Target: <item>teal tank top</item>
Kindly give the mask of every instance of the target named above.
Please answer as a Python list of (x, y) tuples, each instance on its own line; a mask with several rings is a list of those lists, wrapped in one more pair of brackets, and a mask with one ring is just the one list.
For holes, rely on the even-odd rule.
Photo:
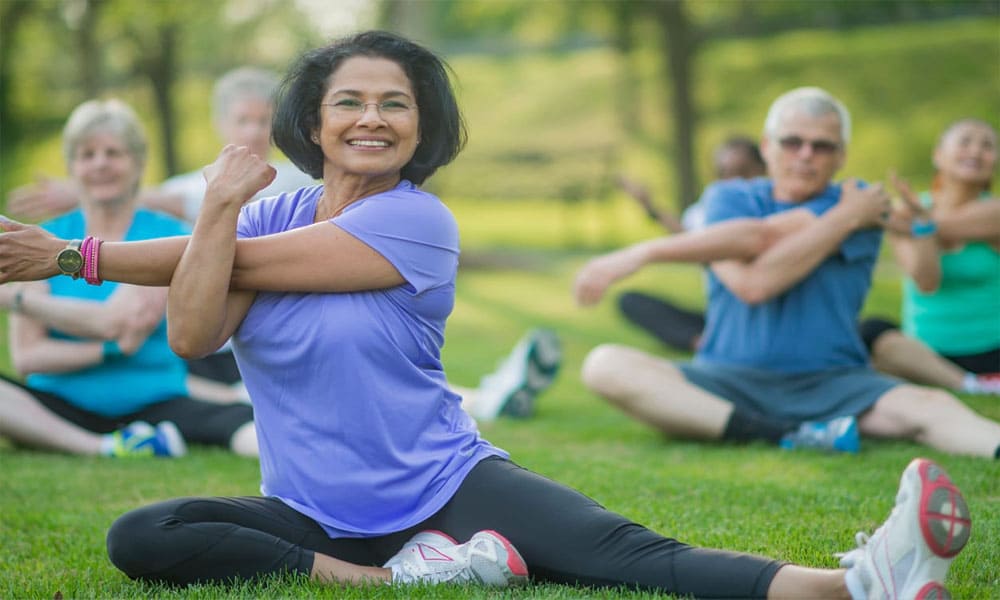
[[(922, 293), (911, 278), (904, 278), (902, 315), (904, 332), (923, 341), (940, 354), (957, 356), (975, 354), (1000, 348), (1000, 253), (990, 245), (982, 242), (971, 242), (954, 251), (941, 253), (941, 285), (934, 293)], [(929, 203), (929, 195), (924, 193), (921, 199)]]

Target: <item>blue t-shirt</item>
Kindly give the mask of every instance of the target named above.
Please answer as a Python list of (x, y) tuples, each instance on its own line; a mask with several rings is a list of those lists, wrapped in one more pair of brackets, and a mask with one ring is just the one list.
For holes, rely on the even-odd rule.
[[(857, 319), (870, 286), (873, 269), (879, 254), (882, 230), (874, 228), (852, 232), (841, 244), (838, 251), (826, 258), (813, 272), (782, 294), (768, 301), (755, 305), (745, 303), (727, 289), (714, 273), (709, 272), (706, 327), (703, 342), (694, 360), (701, 363), (735, 365), (775, 372), (794, 373), (815, 372), (833, 368), (867, 365), (867, 353), (857, 331)], [(840, 185), (831, 184), (818, 196), (801, 203), (776, 201), (773, 196), (771, 179), (759, 178), (753, 180), (730, 180), (709, 185), (702, 198), (709, 224), (735, 218), (764, 218), (787, 210), (805, 208), (821, 216), (839, 201)]]
[[(264, 495), (277, 497), (294, 509), (318, 521), (332, 537), (366, 537), (400, 531), (432, 516), (450, 499), (470, 470), (484, 457), (508, 455), (480, 437), (474, 421), (461, 409), (461, 398), (448, 388), (440, 357), (446, 319), (453, 307), (459, 250), (457, 225), (451, 213), (438, 199), (404, 180), (395, 189), (359, 200), (330, 222), (379, 252), (398, 270), (407, 283), (389, 289), (344, 293), (259, 293), (233, 338), (234, 352), (254, 406)], [(255, 237), (312, 225), (322, 186), (312, 186), (244, 206), (238, 227), (238, 237)], [(312, 260), (321, 267), (325, 257), (317, 254)]]
[[(171, 351), (167, 338), (166, 321), (164, 318), (134, 355), (106, 359), (102, 364), (73, 372), (49, 374), (31, 374), (26, 379), (27, 386), (55, 394), (77, 407), (107, 417), (116, 417), (133, 413), (153, 404), (187, 394), (186, 380), (187, 370), (184, 361)], [(134, 241), (188, 234), (187, 224), (173, 217), (139, 208), (123, 240)], [(51, 295), (102, 302), (107, 300), (117, 288), (118, 283), (106, 282), (99, 286), (88, 285), (84, 280), (59, 275), (49, 279)], [(84, 215), (79, 209), (42, 224), (44, 228), (58, 237), (66, 239), (80, 239), (86, 235)], [(77, 340), (81, 339), (51, 329), (48, 334), (57, 339)]]

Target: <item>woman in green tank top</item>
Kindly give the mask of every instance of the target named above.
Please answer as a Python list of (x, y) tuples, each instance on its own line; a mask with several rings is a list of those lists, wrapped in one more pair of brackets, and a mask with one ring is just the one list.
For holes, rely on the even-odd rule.
[(904, 333), (919, 339), (962, 369), (974, 374), (1000, 376), (1000, 198), (990, 195), (990, 187), (997, 163), (997, 133), (988, 123), (974, 119), (962, 119), (950, 125), (943, 133), (934, 152), (933, 161), (937, 171), (930, 190), (917, 198), (903, 181), (898, 182), (911, 224), (909, 235), (894, 233), (889, 236), (898, 262), (905, 272), (902, 316)]

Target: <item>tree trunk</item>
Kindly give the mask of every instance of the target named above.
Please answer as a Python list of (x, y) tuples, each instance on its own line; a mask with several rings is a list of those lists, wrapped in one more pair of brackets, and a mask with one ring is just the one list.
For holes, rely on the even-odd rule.
[(696, 129), (696, 115), (692, 99), (692, 65), (697, 46), (697, 39), (686, 16), (682, 0), (668, 0), (650, 4), (664, 38), (663, 43), (667, 53), (665, 80), (671, 83), (671, 119), (674, 131), (675, 146), (673, 152), (676, 168), (677, 184), (676, 189), (678, 206), (687, 207), (697, 199), (700, 189), (694, 163), (694, 133)]
[(171, 94), (176, 78), (177, 25), (173, 23), (166, 23), (157, 28), (158, 43), (155, 48), (146, 48), (149, 53), (143, 62), (143, 69), (151, 84), (159, 123), (163, 148), (163, 163), (166, 177), (178, 173), (176, 150), (176, 124), (175, 113)]

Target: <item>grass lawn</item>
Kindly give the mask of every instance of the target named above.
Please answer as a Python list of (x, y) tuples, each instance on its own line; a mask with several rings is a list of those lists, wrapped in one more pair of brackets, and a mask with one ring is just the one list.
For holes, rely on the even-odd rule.
[[(850, 549), (856, 530), (874, 530), (890, 512), (900, 472), (917, 455), (938, 459), (965, 493), (974, 516), (974, 533), (968, 549), (954, 562), (948, 582), (956, 598), (997, 598), (1000, 591), (1000, 467), (993, 461), (948, 456), (909, 443), (867, 442), (859, 456), (833, 456), (807, 452), (789, 453), (765, 446), (717, 446), (668, 440), (633, 422), (584, 390), (577, 374), (583, 355), (596, 344), (614, 340), (657, 351), (655, 343), (623, 323), (608, 300), (592, 311), (574, 308), (568, 293), (573, 275), (588, 255), (558, 251), (531, 252), (467, 251), (466, 262), (482, 267), (463, 269), (444, 355), (453, 381), (472, 385), (529, 327), (543, 325), (557, 329), (564, 338), (565, 366), (556, 384), (541, 400), (536, 418), (525, 421), (500, 421), (483, 427), (484, 434), (525, 466), (584, 491), (604, 505), (664, 533), (694, 544), (759, 553), (812, 566), (835, 567), (834, 552)], [(387, 588), (346, 589), (325, 587), (288, 578), (230, 587), (206, 586), (175, 590), (134, 583), (110, 566), (104, 548), (104, 533), (117, 515), (142, 504), (182, 495), (249, 495), (259, 492), (257, 462), (198, 447), (183, 461), (90, 459), (14, 450), (0, 446), (0, 598), (106, 597), (125, 598), (246, 598), (250, 597), (433, 598), (642, 598), (649, 594), (542, 586), (503, 592), (456, 588), (394, 590)], [(698, 269), (676, 266), (642, 273), (625, 286), (664, 290), (695, 307), (702, 301)], [(895, 273), (881, 270), (870, 305), (877, 309), (899, 306)], [(977, 410), (1000, 419), (1000, 400), (967, 398)]]

